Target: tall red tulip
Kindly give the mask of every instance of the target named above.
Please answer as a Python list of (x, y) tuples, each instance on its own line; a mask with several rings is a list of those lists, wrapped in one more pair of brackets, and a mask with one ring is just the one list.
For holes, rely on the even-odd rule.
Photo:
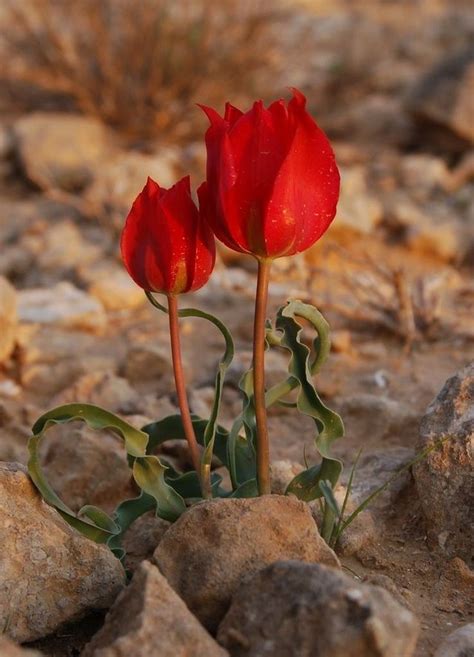
[[(122, 257), (129, 274), (137, 284), (145, 290), (150, 301), (162, 308), (149, 293), (158, 292), (167, 294), (171, 350), (176, 390), (184, 431), (188, 444), (194, 468), (200, 477), (201, 460), (188, 403), (182, 360), (179, 330), (178, 294), (195, 290), (203, 286), (209, 278), (215, 264), (215, 241), (212, 232), (191, 197), (189, 177), (185, 177), (168, 190), (161, 187), (150, 178), (132, 206), (122, 233), (121, 244)], [(210, 482), (201, 480), (201, 487), (204, 498), (210, 495)]]
[(207, 180), (198, 191), (209, 222), (216, 236), (231, 249), (252, 254), (260, 258), (272, 258), (290, 255), (306, 250), (322, 236), (335, 216), (339, 190), (339, 175), (332, 149), (326, 136), (305, 109), (306, 99), (301, 92), (293, 89), (293, 99), (287, 104), (282, 100), (275, 101), (267, 108), (258, 100), (246, 114), (228, 103), (223, 118), (213, 108), (203, 107), (211, 123), (206, 135), (207, 157)]
[(206, 283), (213, 269), (215, 260), (215, 241), (212, 232), (202, 217), (191, 196), (189, 177), (185, 177), (168, 190), (160, 187), (158, 183), (149, 178), (144, 188), (135, 200), (126, 221), (121, 240), (121, 250), (124, 263), (130, 275), (137, 284), (145, 290), (174, 295), (198, 289)]
[(280, 99), (265, 109), (262, 101), (255, 102), (251, 110), (245, 113), (227, 103), (223, 118), (213, 108), (203, 107), (211, 123), (206, 135), (207, 159), (207, 179), (198, 191), (201, 207), (217, 238), (233, 250), (250, 254), (258, 258), (258, 276), (255, 309), (253, 348), (253, 380), (255, 415), (257, 430), (257, 477), (260, 495), (270, 493), (269, 445), (265, 401), (264, 351), (265, 347), (265, 319), (271, 261), (277, 257), (292, 255), (307, 249), (323, 235), (334, 218), (339, 194), (339, 174), (332, 149), (327, 138), (306, 110), (306, 99), (302, 93), (294, 88), (292, 100), (287, 104)]

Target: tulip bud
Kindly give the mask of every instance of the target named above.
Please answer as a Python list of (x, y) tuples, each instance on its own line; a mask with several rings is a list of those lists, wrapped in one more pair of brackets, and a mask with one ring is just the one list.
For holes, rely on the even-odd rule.
[(208, 280), (213, 269), (215, 261), (215, 241), (211, 230), (202, 217), (191, 196), (189, 175), (178, 182), (168, 190), (161, 187), (149, 177), (144, 188), (135, 200), (126, 221), (121, 238), (121, 251), (124, 264), (133, 280), (144, 290), (173, 295), (195, 290), (203, 286)]
[(335, 216), (339, 190), (339, 174), (332, 149), (326, 136), (305, 109), (306, 100), (301, 92), (293, 89), (293, 99), (287, 104), (282, 100), (274, 102), (266, 109), (260, 100), (246, 114), (227, 103), (224, 118), (211, 108), (203, 107), (211, 123), (206, 135), (207, 159), (207, 180), (198, 191), (202, 209), (217, 238), (233, 250), (249, 253), (259, 258), (272, 258), (290, 255), (306, 250), (322, 236)]

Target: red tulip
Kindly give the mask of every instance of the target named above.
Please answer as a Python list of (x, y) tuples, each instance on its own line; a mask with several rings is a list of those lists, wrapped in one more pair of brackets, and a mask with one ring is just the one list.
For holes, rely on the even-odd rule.
[(202, 217), (191, 196), (189, 175), (178, 182), (168, 190), (161, 187), (149, 177), (144, 188), (135, 200), (126, 221), (121, 240), (121, 250), (124, 263), (130, 275), (137, 284), (145, 290), (173, 295), (198, 289), (206, 283), (213, 269), (215, 260), (215, 242), (212, 232)]
[(339, 190), (339, 175), (333, 152), (328, 139), (305, 109), (306, 99), (301, 92), (293, 89), (293, 97), (287, 106), (282, 99), (273, 103), (266, 109), (260, 100), (245, 114), (228, 103), (223, 118), (212, 108), (203, 107), (211, 124), (206, 134), (207, 158), (207, 180), (198, 191), (202, 207), (215, 235), (231, 249), (252, 254), (262, 259), (290, 255), (306, 250), (322, 236), (335, 216)]

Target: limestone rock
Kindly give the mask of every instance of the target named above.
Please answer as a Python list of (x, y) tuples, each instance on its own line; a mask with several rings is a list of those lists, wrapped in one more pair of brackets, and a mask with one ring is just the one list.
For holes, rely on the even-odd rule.
[(294, 477), (302, 472), (304, 468), (301, 464), (287, 460), (272, 461), (270, 468), (271, 486), (272, 493), (280, 495), (284, 495), (287, 487)]
[(474, 362), (446, 381), (441, 391), (428, 408), (420, 426), (420, 448), (426, 448), (443, 439), (448, 438), (439, 448), (434, 450), (414, 468), (414, 477), (431, 536), (448, 556), (459, 556), (470, 560), (474, 552), (474, 534), (473, 527), (474, 491), (473, 483), (474, 463)]
[(106, 609), (111, 605), (124, 583), (124, 572), (121, 565), (108, 548), (87, 539), (66, 524), (57, 512), (43, 501), (23, 468), (17, 464), (1, 463), (0, 468), (0, 543), (2, 547), (0, 558), (0, 627), (7, 627), (6, 634), (15, 640), (21, 642), (31, 641), (53, 632), (64, 623), (81, 617), (93, 609)]
[(235, 657), (342, 657), (412, 657), (418, 633), (418, 623), (412, 613), (400, 605), (384, 589), (358, 583), (346, 575), (319, 565), (290, 561), (275, 563), (262, 570), (244, 583), (234, 596), (231, 606), (218, 631), (218, 640)]
[(154, 554), (154, 560), (173, 587), (184, 600), (190, 609), (209, 630), (214, 630), (226, 612), (233, 594), (243, 579), (271, 563), (284, 559), (297, 559), (309, 562), (319, 562), (334, 566), (339, 566), (337, 558), (320, 536), (307, 506), (296, 498), (276, 495), (270, 495), (258, 498), (215, 500), (198, 504), (190, 508), (167, 531)]
[(364, 166), (356, 166), (349, 169), (345, 169), (341, 171), (341, 196), (338, 205), (337, 213), (334, 225), (333, 230), (341, 230), (347, 228), (361, 234), (369, 234), (373, 232), (382, 219), (383, 211), (381, 203), (370, 193), (366, 181)]
[(6, 278), (0, 276), (0, 362), (6, 360), (12, 352), (15, 343), (17, 324), (17, 307), (15, 290)]
[(29, 179), (44, 189), (58, 188), (67, 191), (75, 192), (84, 188), (92, 181), (96, 168), (110, 150), (106, 128), (97, 120), (89, 117), (67, 114), (38, 112), (21, 117), (14, 125), (14, 132), (17, 142), (17, 148), (20, 160)]
[(125, 533), (123, 541), (123, 547), (126, 553), (125, 562), (125, 567), (129, 570), (133, 572), (137, 569), (140, 563), (147, 559), (151, 559), (155, 550), (166, 532), (170, 526), (169, 522), (156, 516), (154, 512), (150, 512), (139, 517), (129, 528)]
[(143, 562), (135, 574), (131, 583), (120, 595), (106, 617), (105, 624), (83, 651), (80, 657), (149, 657), (226, 657), (228, 653), (216, 643), (190, 612), (184, 603), (173, 590), (155, 566), (148, 562)]
[(45, 324), (54, 324), (59, 327), (85, 330), (100, 333), (105, 329), (106, 321), (106, 316), (102, 305), (94, 298), (77, 288), (69, 282), (62, 282), (50, 289), (37, 288), (22, 290), (18, 295), (19, 317), (22, 322)]
[(458, 629), (449, 635), (447, 639), (443, 642), (434, 655), (434, 657), (471, 657), (474, 653), (474, 623), (471, 623)]

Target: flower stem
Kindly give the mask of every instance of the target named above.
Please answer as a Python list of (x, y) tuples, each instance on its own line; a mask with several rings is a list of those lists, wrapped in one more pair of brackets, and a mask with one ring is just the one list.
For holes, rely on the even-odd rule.
[(258, 274), (255, 307), (253, 345), (253, 378), (254, 398), (257, 433), (257, 476), (259, 495), (270, 494), (270, 468), (269, 445), (265, 399), (265, 365), (264, 361), (265, 341), (265, 323), (271, 260), (258, 259)]
[(168, 308), (171, 349), (176, 391), (185, 435), (189, 448), (193, 466), (200, 480), (203, 497), (207, 498), (210, 497), (210, 486), (205, 485), (201, 478), (201, 462), (200, 453), (193, 426), (187, 398), (186, 388), (182, 362), (180, 339), (177, 297), (170, 294), (168, 297)]

